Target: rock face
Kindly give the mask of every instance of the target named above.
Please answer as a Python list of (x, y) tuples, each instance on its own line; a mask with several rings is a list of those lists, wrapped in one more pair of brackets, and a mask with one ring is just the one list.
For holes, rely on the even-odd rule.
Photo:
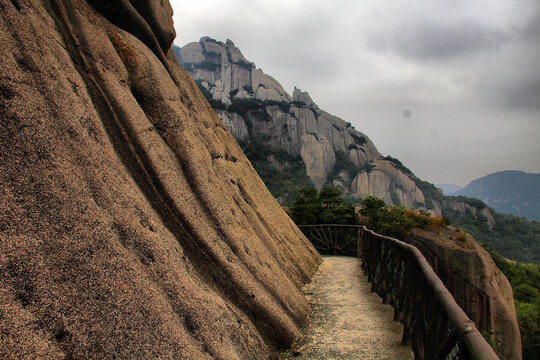
[[(448, 228), (429, 231), (414, 228), (412, 239), (407, 240), (419, 248), (462, 308), (484, 334), (492, 340), (495, 350), (501, 359), (516, 360), (521, 359), (521, 339), (517, 321), (512, 289), (510, 283), (497, 267), (489, 254), (475, 240), (471, 235), (463, 233), (449, 226)], [(483, 313), (478, 309), (486, 309)]]
[(486, 220), (487, 225), (491, 228), (495, 227), (496, 221), (488, 207), (480, 203), (479, 206), (473, 206), (465, 202), (459, 201), (450, 201), (445, 199), (443, 202), (443, 205), (448, 207), (453, 210), (461, 214), (470, 214), (470, 216), (476, 218), (479, 216), (483, 216)]
[[(232, 41), (220, 42), (205, 36), (199, 42), (187, 44), (182, 48), (175, 48), (175, 52), (180, 63), (190, 74), (211, 101), (214, 108), (245, 150), (248, 144), (258, 144), (261, 148), (258, 152), (266, 152), (268, 157), (264, 162), (275, 164), (275, 170), (289, 167), (291, 161), (281, 157), (280, 161), (270, 161), (274, 153), (285, 152), (292, 158), (301, 156), (305, 173), (317, 189), (328, 183), (338, 187), (351, 198), (359, 200), (369, 195), (378, 196), (390, 204), (425, 207), (425, 196), (416, 184), (414, 174), (402, 171), (394, 162), (382, 157), (368, 137), (355, 129), (349, 123), (322, 110), (314, 103), (309, 94), (295, 87), (291, 97), (278, 82), (246, 59)], [(276, 197), (285, 202), (292, 200), (290, 194), (274, 193)], [(272, 173), (271, 169), (258, 170), (262, 173)], [(294, 175), (289, 174), (288, 179), (295, 181)], [(440, 212), (434, 212), (440, 217)]]
[[(321, 258), (266, 189), (230, 133), (210, 107), (188, 74), (178, 66), (170, 47), (174, 36), (169, 1), (0, 0), (0, 285), (0, 359), (50, 359), (155, 358), (211, 359), (280, 358), (276, 349), (289, 347), (297, 338), (309, 312), (309, 305), (298, 289), (311, 278)], [(250, 84), (252, 71), (248, 64), (241, 68), (229, 68), (230, 76), (222, 84), (223, 89)], [(240, 53), (231, 50), (227, 56), (238, 63), (244, 61)], [(267, 96), (273, 96), (281, 90), (268, 86)], [(214, 72), (202, 72), (215, 85)], [(202, 59), (195, 50), (191, 60)], [(240, 125), (234, 131), (247, 133)], [(222, 45), (208, 48), (220, 51)]]

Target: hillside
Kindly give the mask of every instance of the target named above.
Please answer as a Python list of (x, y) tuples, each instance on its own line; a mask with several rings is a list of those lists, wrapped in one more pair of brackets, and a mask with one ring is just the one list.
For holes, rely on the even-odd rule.
[(527, 173), (520, 171), (503, 171), (484, 176), (471, 182), (464, 188), (456, 192), (455, 195), (461, 195), (479, 199), (498, 212), (506, 214), (510, 214), (519, 217), (525, 217), (530, 220), (540, 221), (540, 174)]
[(462, 189), (463, 187), (458, 185), (448, 184), (435, 184), (436, 187), (441, 189), (442, 190), (444, 195), (452, 195), (457, 191)]
[(188, 74), (178, 65), (170, 48), (175, 35), (169, 1), (0, 0), (0, 359), (280, 359), (279, 349), (287, 348), (298, 339), (311, 307), (299, 290), (311, 277), (322, 259), (267, 190), (227, 128), (216, 115)]
[(357, 201), (374, 194), (388, 203), (407, 206), (425, 206), (424, 195), (417, 185), (412, 174), (404, 172), (398, 160), (382, 156), (368, 137), (355, 129), (347, 122), (319, 108), (308, 93), (295, 88), (292, 95), (286, 92), (277, 80), (266, 74), (243, 56), (239, 50), (230, 39), (225, 43), (204, 36), (199, 42), (190, 43), (181, 48), (175, 48), (175, 53), (181, 65), (190, 73), (217, 113), (230, 130), (275, 197), (283, 204), (289, 204), (299, 193), (300, 188), (313, 184), (318, 190), (327, 183), (337, 187), (349, 198)]

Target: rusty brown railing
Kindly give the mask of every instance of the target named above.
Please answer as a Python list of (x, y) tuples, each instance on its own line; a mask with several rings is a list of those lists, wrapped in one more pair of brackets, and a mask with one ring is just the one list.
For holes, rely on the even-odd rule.
[[(357, 254), (362, 260), (362, 267), (372, 285), (372, 291), (376, 292), (383, 300), (394, 308), (394, 320), (399, 321), (403, 324), (403, 343), (410, 343), (416, 360), (463, 359), (486, 360), (499, 360), (494, 351), (457, 303), (421, 253), (416, 247), (398, 240), (375, 233), (362, 226), (354, 225), (308, 225), (299, 226), (309, 239), (311, 234), (317, 234), (314, 245), (322, 239), (322, 245), (329, 244), (332, 251), (326, 253), (333, 253), (333, 249), (344, 249), (349, 247), (340, 245), (337, 233), (354, 229), (357, 240)], [(350, 244), (347, 238), (342, 244)]]

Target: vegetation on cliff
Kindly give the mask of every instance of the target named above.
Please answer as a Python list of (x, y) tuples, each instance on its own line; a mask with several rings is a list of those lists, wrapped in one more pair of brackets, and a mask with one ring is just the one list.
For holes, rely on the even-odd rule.
[(361, 202), (362, 208), (359, 213), (367, 218), (367, 226), (372, 230), (380, 234), (397, 238), (402, 239), (411, 232), (413, 228), (432, 229), (439, 227), (444, 227), (448, 224), (445, 218), (431, 218), (428, 212), (422, 210), (414, 211), (401, 206), (387, 206), (383, 200), (370, 196)]
[[(301, 189), (314, 186), (308, 176), (306, 175), (305, 166), (300, 156), (294, 156), (282, 150), (278, 151), (270, 148), (259, 141), (241, 142), (240, 146), (256, 171), (263, 180), (268, 189), (275, 198), (281, 198), (284, 203), (288, 203), (301, 194)], [(279, 166), (275, 166), (272, 162), (279, 164)]]
[(528, 263), (518, 263), (509, 261), (505, 259), (496, 251), (489, 247), (486, 247), (499, 269), (503, 272), (510, 282), (512, 286), (518, 321), (522, 338), (523, 354), (523, 360), (536, 360), (540, 351), (540, 265)]
[(314, 188), (303, 188), (300, 196), (296, 199), (291, 207), (292, 219), (298, 225), (333, 224), (357, 224), (354, 205), (350, 202), (342, 198), (340, 190), (329, 186), (326, 186), (319, 192)]
[(479, 209), (486, 207), (480, 200), (463, 197), (445, 197), (447, 203), (443, 207), (443, 214), (453, 226), (458, 226), (464, 229), (470, 233), (482, 244), (490, 247), (494, 249), (505, 257), (516, 261), (540, 264), (540, 223), (511, 215), (501, 214), (491, 210), (490, 211), (495, 220), (495, 225), (490, 229), (486, 217), (479, 213), (475, 215), (468, 209), (463, 213), (452, 208), (448, 198), (452, 201), (464, 201), (465, 198), (472, 207)]

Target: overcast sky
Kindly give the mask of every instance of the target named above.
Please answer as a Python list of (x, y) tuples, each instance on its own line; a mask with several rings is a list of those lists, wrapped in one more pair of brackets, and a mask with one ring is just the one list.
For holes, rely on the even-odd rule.
[(181, 46), (207, 35), (221, 41), (231, 39), (247, 58), (279, 81), (290, 94), (295, 86), (309, 92), (319, 107), (352, 123), (355, 128), (369, 136), (382, 154), (398, 158), (419, 177), (430, 182), (464, 185), (476, 178), (501, 170), (518, 170), (540, 173), (540, 0), (488, 1), (458, 0), (405, 1), (301, 0), (171, 0), (177, 36), (175, 43)]

